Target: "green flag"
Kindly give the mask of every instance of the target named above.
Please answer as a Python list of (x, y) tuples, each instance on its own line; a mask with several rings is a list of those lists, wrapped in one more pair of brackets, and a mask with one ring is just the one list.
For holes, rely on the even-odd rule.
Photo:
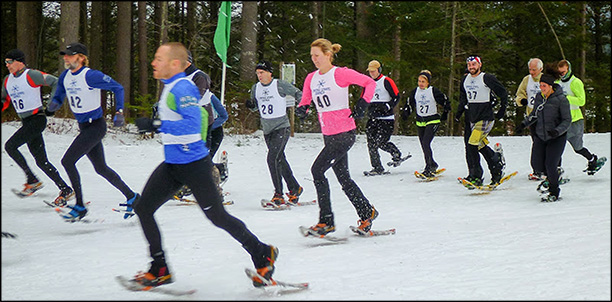
[(217, 26), (214, 37), (214, 45), (217, 53), (223, 62), (227, 64), (227, 51), (229, 46), (230, 40), (231, 14), (231, 1), (223, 1), (220, 6), (218, 17), (218, 21)]

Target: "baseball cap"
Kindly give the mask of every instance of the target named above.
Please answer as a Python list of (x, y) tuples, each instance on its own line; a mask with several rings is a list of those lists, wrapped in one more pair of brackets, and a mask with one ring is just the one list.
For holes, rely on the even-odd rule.
[(25, 63), (25, 53), (19, 49), (13, 49), (9, 51), (6, 54), (5, 58), (20, 62)]
[(255, 70), (260, 69), (267, 71), (271, 73), (273, 72), (273, 69), (271, 63), (267, 61), (263, 60), (258, 63), (257, 64)]
[(373, 60), (369, 62), (367, 70), (368, 71), (378, 70), (381, 66), (381, 65), (377, 60)]
[(79, 53), (87, 56), (88, 54), (86, 46), (80, 43), (72, 43), (67, 46), (65, 50), (61, 51), (60, 50), (60, 55), (72, 55), (79, 54)]

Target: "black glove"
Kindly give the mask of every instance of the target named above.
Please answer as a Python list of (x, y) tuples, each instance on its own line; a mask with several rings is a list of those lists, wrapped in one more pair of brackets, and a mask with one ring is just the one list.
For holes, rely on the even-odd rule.
[(114, 117), (113, 122), (113, 126), (116, 127), (121, 127), (123, 126), (125, 122), (125, 117), (124, 119), (123, 113), (117, 112)]
[(368, 108), (369, 111), (380, 116), (385, 114), (390, 108), (390, 107), (387, 103), (379, 102), (370, 103), (370, 104)]
[(402, 109), (401, 118), (405, 121), (406, 121), (411, 113), (411, 107), (408, 105)]
[(308, 115), (308, 110), (309, 106), (303, 105), (304, 106), (300, 106), (295, 109), (295, 114), (300, 120), (304, 120)]
[(52, 112), (47, 109), (46, 108), (44, 112), (46, 116), (54, 116), (55, 112)]
[(253, 111), (257, 110), (257, 101), (252, 99), (248, 99), (245, 103), (247, 108)]
[(558, 130), (554, 129), (552, 130), (550, 130), (547, 132), (549, 136), (553, 137), (551, 138), (557, 138), (555, 137), (559, 136), (559, 134)]
[(520, 100), (520, 104), (524, 106), (526, 106), (528, 104), (527, 99), (524, 98)]
[(358, 120), (364, 117), (366, 109), (367, 109), (369, 104), (362, 98), (360, 98), (355, 106), (353, 110), (353, 113), (349, 116), (351, 117), (357, 120)]
[(374, 102), (371, 102), (367, 108), (367, 110), (369, 114), (370, 117), (378, 117), (382, 114), (385, 107), (381, 104), (383, 103)]
[(139, 133), (152, 132), (157, 132), (157, 130), (161, 125), (161, 120), (157, 119), (153, 119), (145, 117), (142, 117), (135, 120), (136, 127), (137, 125), (139, 132)]
[(522, 134), (523, 130), (525, 129), (525, 125), (523, 123), (520, 123), (515, 127), (514, 132), (517, 134)]
[[(454, 120), (455, 122), (460, 123), (460, 119), (463, 114), (464, 111), (463, 110), (459, 111), (459, 107), (456, 115), (455, 113)], [(467, 118), (467, 113), (466, 115), (466, 120)]]
[(444, 111), (440, 117), (441, 122), (442, 121), (446, 121), (448, 117), (448, 112), (446, 111)]

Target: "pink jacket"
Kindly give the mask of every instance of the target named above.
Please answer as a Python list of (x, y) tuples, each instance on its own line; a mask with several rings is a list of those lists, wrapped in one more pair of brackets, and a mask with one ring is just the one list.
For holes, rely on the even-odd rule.
[[(349, 131), (355, 129), (356, 125), (354, 119), (350, 116), (352, 110), (349, 108), (332, 111), (318, 112), (318, 116), (321, 127), (321, 131), (323, 135), (332, 135)], [(337, 67), (335, 70), (334, 78), (337, 85), (343, 88), (352, 84), (361, 86), (365, 88), (362, 92), (361, 96), (369, 103), (375, 91), (376, 83), (371, 77), (346, 67)], [(302, 98), (298, 106), (309, 106), (312, 101), (311, 81), (315, 73), (320, 72), (317, 70), (308, 74), (304, 82)], [(329, 100), (332, 102), (337, 101), (342, 101), (347, 102), (347, 100)]]

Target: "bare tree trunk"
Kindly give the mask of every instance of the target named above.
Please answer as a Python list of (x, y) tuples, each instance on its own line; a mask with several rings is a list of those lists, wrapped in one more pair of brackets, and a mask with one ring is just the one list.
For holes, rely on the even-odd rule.
[(26, 62), (29, 67), (38, 68), (39, 66), (37, 52), (37, 39), (40, 26), (40, 22), (42, 15), (42, 6), (40, 2), (18, 1), (16, 7), (16, 23), (20, 25), (17, 26), (17, 47), (25, 53), (26, 58)]
[[(158, 25), (160, 29), (159, 41), (158, 46), (168, 42), (168, 5), (167, 1), (159, 1), (159, 12), (160, 20)], [(162, 91), (162, 86), (161, 81), (156, 81), (156, 99), (160, 98), (161, 89)]]
[(241, 41), (240, 72), (240, 81), (251, 81), (254, 77), (254, 67), (256, 63), (257, 46), (258, 20), (258, 6), (256, 1), (243, 1), (241, 30), (242, 34)]
[[(102, 48), (102, 44), (103, 44), (101, 39), (103, 35), (96, 34), (92, 35), (91, 34), (90, 43), (88, 46), (90, 65), (91, 68), (96, 69), (101, 69)], [(99, 1), (93, 1), (91, 8), (91, 32), (96, 33), (102, 33), (103, 11), (103, 2)]]
[[(358, 41), (368, 41), (371, 34), (367, 25), (366, 22), (369, 18), (367, 10), (372, 3), (371, 1), (355, 1), (355, 24), (356, 36)], [(359, 70), (365, 69), (370, 58), (365, 58), (365, 53), (357, 48), (355, 48), (355, 59), (354, 66)]]
[[(400, 82), (400, 68), (399, 68), (401, 60), (401, 34), (402, 30), (400, 22), (396, 22), (395, 27), (393, 39), (393, 48), (394, 60), (397, 67), (393, 70), (392, 74), (392, 78), (396, 84)], [(400, 117), (399, 119), (400, 113), (399, 115), (400, 106), (396, 106), (394, 109), (395, 118), (394, 127), (394, 134), (398, 134), (397, 133), (399, 129)], [(400, 90), (400, 97), (404, 97)]]
[(80, 14), (79, 39), (80, 42), (86, 45), (89, 45), (89, 39), (88, 41), (89, 36), (88, 15), (88, 5), (87, 1), (79, 1), (80, 5), (79, 10)]
[[(79, 2), (65, 1), (61, 1), (61, 8), (60, 25), (59, 36), (59, 46), (60, 50), (64, 50), (68, 44), (79, 42), (80, 6)], [(70, 115), (70, 111), (69, 106), (62, 106), (58, 115), (64, 117)], [(63, 59), (59, 59), (58, 74), (61, 74), (65, 69)]]
[(168, 16), (168, 2), (166, 1), (160, 1), (160, 25), (159, 23), (160, 31), (160, 38), (159, 45), (161, 45), (168, 42), (168, 23), (169, 25)]
[(582, 29), (581, 36), (581, 60), (579, 77), (583, 79), (585, 78), (586, 70), (585, 71), (586, 62), (587, 56), (586, 58), (587, 36), (587, 4), (586, 2), (582, 2), (581, 17), (581, 25)]
[(265, 40), (267, 29), (264, 27), (268, 24), (267, 20), (267, 16), (266, 12), (267, 12), (266, 6), (262, 0), (259, 5), (258, 12), (258, 23), (259, 29), (257, 32), (257, 45), (256, 49), (257, 53), (257, 60), (260, 60), (264, 58)]
[(147, 39), (146, 12), (146, 1), (138, 1), (138, 32), (139, 42), (138, 46), (139, 60), (139, 94), (142, 96), (148, 94), (148, 70), (149, 62), (147, 54)]
[[(130, 104), (131, 96), (131, 56), (132, 16), (132, 2), (128, 1), (117, 1), (117, 41), (116, 72), (116, 80), (124, 87), (124, 117), (129, 117), (128, 105)], [(113, 112), (116, 112), (116, 102)]]
[[(61, 4), (60, 30), (59, 35), (59, 43), (60, 49), (65, 49), (65, 47), (71, 43), (79, 42), (79, 32), (80, 6), (79, 2), (67, 1), (62, 1)], [(58, 71), (60, 73), (65, 69), (63, 60), (60, 59)]]
[[(454, 91), (454, 61), (455, 57), (456, 31), (456, 18), (458, 7), (458, 2), (453, 2), (452, 5), (451, 37), (450, 56), (449, 60), (450, 64), (450, 69), (448, 86), (447, 95), (449, 99), (452, 99)], [(447, 119), (446, 128), (446, 133), (453, 135), (454, 133), (454, 115), (452, 111), (448, 115)]]
[[(18, 47), (17, 42), (17, 24), (21, 24), (17, 18), (17, 1), (5, 1), (0, 3), (0, 28), (2, 28), (3, 35), (2, 36), (2, 47), (0, 52), (3, 56), (6, 51)], [(2, 78), (9, 73), (6, 69), (2, 69)]]
[(186, 6), (186, 25), (187, 33), (185, 46), (192, 51), (193, 56), (195, 60), (195, 54), (193, 49), (196, 44), (197, 31), (196, 30), (196, 12), (197, 2), (191, 1), (187, 1)]
[(311, 12), (312, 18), (312, 27), (311, 31), (313, 35), (312, 38), (313, 42), (316, 38), (322, 37), (321, 32), (322, 27), (320, 23), (321, 5), (322, 3), (319, 1), (313, 1), (311, 6), (312, 10)]

